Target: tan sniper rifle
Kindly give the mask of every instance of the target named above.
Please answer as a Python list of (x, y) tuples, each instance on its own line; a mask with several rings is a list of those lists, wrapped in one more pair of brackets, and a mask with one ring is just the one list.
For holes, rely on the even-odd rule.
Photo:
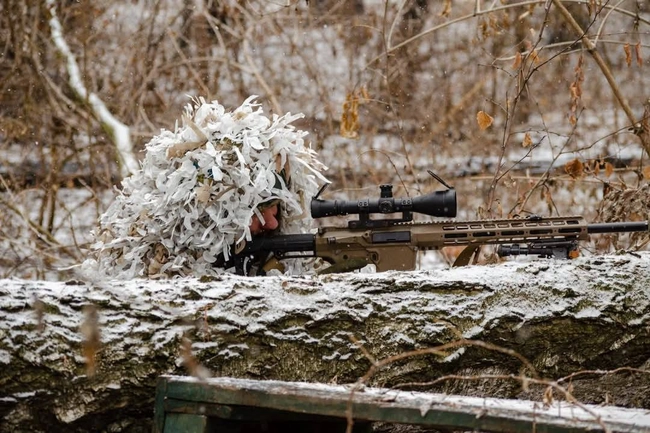
[[(237, 273), (248, 275), (250, 258), (273, 255), (280, 260), (289, 258), (319, 257), (332, 264), (321, 273), (352, 271), (373, 263), (377, 271), (400, 270), (415, 270), (418, 251), (435, 250), (450, 246), (466, 246), (455, 262), (454, 266), (468, 265), (473, 255), (481, 245), (500, 245), (497, 252), (500, 256), (535, 255), (544, 257), (571, 258), (577, 255), (578, 242), (590, 239), (588, 234), (649, 231), (648, 222), (621, 222), (588, 224), (582, 216), (550, 217), (533, 216), (526, 218), (460, 221), (412, 222), (414, 212), (436, 217), (455, 217), (457, 212), (456, 191), (443, 182), (449, 189), (411, 198), (393, 198), (391, 185), (382, 185), (380, 198), (354, 201), (340, 200), (323, 200), (318, 197), (323, 189), (311, 201), (311, 213), (313, 218), (357, 214), (359, 219), (348, 222), (348, 227), (321, 227), (316, 234), (275, 235), (256, 238), (246, 244), (241, 252), (233, 256)], [(370, 215), (402, 213), (401, 219), (371, 219)]]

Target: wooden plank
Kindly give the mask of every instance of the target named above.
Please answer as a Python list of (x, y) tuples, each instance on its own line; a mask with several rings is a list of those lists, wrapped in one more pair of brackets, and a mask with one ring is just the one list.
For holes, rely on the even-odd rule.
[(154, 408), (153, 433), (163, 433), (164, 425), (166, 416), (166, 412), (164, 406), (164, 402), (167, 397), (167, 385), (168, 381), (160, 378), (157, 382), (156, 387), (155, 404)]
[(165, 418), (165, 424), (163, 432), (166, 433), (207, 433), (209, 430), (209, 425), (208, 417), (202, 415), (178, 413), (169, 413)]
[(612, 431), (623, 431), (633, 433), (650, 433), (650, 410), (585, 405), (581, 406), (561, 402), (545, 407), (539, 402), (458, 396), (367, 388), (351, 395), (351, 387), (333, 385), (221, 378), (202, 380), (186, 377), (163, 376), (160, 380), (166, 383), (164, 390), (166, 398), (181, 401), (210, 403), (221, 405), (263, 408), (298, 413), (345, 418), (350, 403), (355, 420), (379, 421), (383, 422), (469, 429), (496, 432), (525, 432), (574, 433), (588, 431), (604, 431), (603, 425)]
[(233, 420), (242, 420), (265, 421), (271, 420), (314, 421), (330, 421), (341, 418), (305, 413), (291, 412), (262, 407), (244, 406), (237, 406), (200, 402), (193, 402), (171, 398), (166, 398), (164, 403), (165, 413), (188, 413), (186, 414), (199, 413), (211, 417)]

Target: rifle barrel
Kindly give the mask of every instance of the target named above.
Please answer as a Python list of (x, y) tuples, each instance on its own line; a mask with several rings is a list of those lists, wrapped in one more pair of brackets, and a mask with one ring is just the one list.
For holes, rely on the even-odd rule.
[(595, 223), (587, 225), (587, 232), (590, 234), (615, 233), (620, 232), (641, 232), (648, 231), (649, 229), (648, 221), (644, 221), (642, 222), (623, 222), (601, 223)]
[(243, 253), (252, 253), (260, 251), (265, 251), (277, 253), (294, 252), (313, 252), (315, 247), (315, 234), (287, 234), (280, 235), (257, 237), (247, 244)]

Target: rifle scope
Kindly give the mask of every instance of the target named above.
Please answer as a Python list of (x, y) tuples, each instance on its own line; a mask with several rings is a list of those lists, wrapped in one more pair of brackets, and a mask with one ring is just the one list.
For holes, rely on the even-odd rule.
[(311, 200), (311, 214), (313, 218), (317, 218), (355, 214), (371, 214), (375, 213), (386, 214), (400, 212), (413, 212), (438, 217), (456, 217), (457, 208), (456, 193), (454, 189), (439, 191), (411, 198), (392, 198), (392, 185), (380, 185), (381, 195), (378, 199), (342, 200), (324, 200), (316, 198)]

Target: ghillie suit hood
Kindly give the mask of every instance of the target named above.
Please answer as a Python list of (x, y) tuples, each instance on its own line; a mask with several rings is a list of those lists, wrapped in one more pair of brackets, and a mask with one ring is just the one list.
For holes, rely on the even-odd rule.
[[(290, 123), (299, 118), (302, 114), (267, 117), (251, 96), (237, 109), (229, 113), (217, 101), (207, 102), (200, 97), (185, 108), (181, 127), (177, 124), (174, 132), (163, 130), (146, 145), (146, 154), (139, 171), (123, 181), (122, 188), (114, 202), (101, 217), (99, 229), (94, 233), (96, 241), (91, 247), (96, 256), (84, 263), (83, 270), (96, 276), (124, 279), (143, 277), (215, 275), (224, 272), (216, 266), (229, 258), (231, 245), (251, 238), (249, 227), (254, 215), (261, 216), (257, 206), (275, 200), (280, 200), (282, 216), (280, 230), (284, 233), (304, 233), (310, 230), (309, 201), (323, 182), (328, 182), (320, 172), (326, 169), (318, 160), (315, 153), (302, 139), (307, 133), (294, 128)], [(297, 273), (306, 271), (298, 260), (287, 268), (285, 273)]]

